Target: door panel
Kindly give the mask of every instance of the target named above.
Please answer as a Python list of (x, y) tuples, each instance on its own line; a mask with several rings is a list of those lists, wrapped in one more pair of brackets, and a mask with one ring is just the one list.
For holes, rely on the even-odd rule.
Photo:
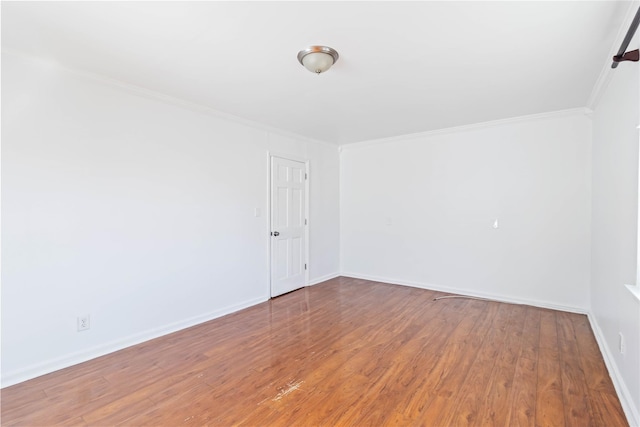
[(276, 296), (303, 287), (306, 283), (305, 264), (306, 260), (305, 251), (305, 219), (306, 215), (305, 208), (306, 184), (305, 179), (306, 163), (275, 157), (271, 157), (271, 164), (271, 295)]

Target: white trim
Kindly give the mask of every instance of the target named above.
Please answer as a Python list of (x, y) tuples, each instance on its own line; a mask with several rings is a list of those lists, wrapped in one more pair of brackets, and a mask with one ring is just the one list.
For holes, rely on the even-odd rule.
[(613, 74), (610, 70), (610, 63), (607, 61), (607, 65), (603, 66), (599, 76), (593, 88), (586, 104), (588, 108), (595, 109), (603, 95), (611, 80)]
[(267, 245), (268, 243), (268, 281), (267, 279), (268, 287), (268, 294), (270, 298), (273, 298), (272, 283), (272, 249), (272, 238), (271, 234), (272, 230), (272, 165), (272, 158), (275, 156), (269, 151), (267, 151), (267, 160), (268, 164), (267, 169), (267, 181), (268, 185), (267, 190), (268, 194), (267, 201), (268, 223), (268, 228), (267, 232), (268, 238)]
[(335, 272), (337, 273), (333, 273), (322, 276), (314, 279), (307, 283), (307, 286), (313, 286), (341, 276), (340, 273)]
[(495, 301), (516, 304), (521, 304), (550, 309), (581, 314), (588, 314), (587, 309), (580, 307), (562, 305), (546, 301), (522, 298), (516, 298), (499, 294), (495, 294), (483, 292), (479, 292), (472, 290), (447, 286), (436, 284), (411, 281), (386, 277), (380, 277), (348, 272), (342, 272), (341, 276), (385, 283), (413, 287), (417, 288), (477, 297), (495, 300)]
[(304, 162), (305, 164), (305, 215), (304, 213), (305, 221), (305, 262), (306, 266), (305, 271), (305, 286), (308, 286), (309, 284), (311, 266), (310, 253), (310, 225), (311, 221), (310, 216), (310, 185), (311, 177), (310, 166), (310, 162), (308, 159)]
[(282, 152), (270, 150), (268, 152), (270, 158), (272, 157), (276, 157), (284, 159), (298, 162), (303, 163), (307, 163), (308, 161), (307, 157), (293, 155)]
[(466, 132), (496, 127), (524, 122), (544, 119), (564, 117), (574, 115), (587, 116), (592, 112), (587, 107), (576, 108), (554, 111), (496, 120), (459, 126), (428, 131), (402, 135), (379, 139), (370, 140), (346, 144), (342, 145), (341, 148), (346, 149), (360, 148), (365, 146), (397, 142), (411, 140), (419, 138), (426, 138), (455, 133)]
[(266, 242), (267, 246), (267, 295), (272, 299), (271, 272), (272, 265), (271, 252), (271, 248), (272, 244), (271, 239), (272, 222), (271, 189), (271, 177), (272, 173), (271, 168), (273, 154), (269, 151), (267, 151), (267, 188), (266, 187), (267, 195), (267, 206), (266, 210), (267, 222), (267, 230), (266, 232), (267, 238)]
[(634, 427), (640, 426), (640, 414), (639, 409), (633, 404), (633, 400), (629, 391), (624, 382), (623, 378), (618, 369), (613, 356), (607, 344), (603, 334), (598, 324), (595, 316), (588, 312), (588, 318), (596, 340), (618, 397), (628, 422), (630, 426)]
[[(640, 300), (640, 149), (638, 153), (638, 205), (636, 213), (637, 234), (636, 245), (636, 281), (634, 289), (629, 287), (629, 290)], [(640, 131), (638, 134), (638, 142), (640, 146)], [(635, 128), (640, 130), (640, 124)], [(640, 92), (638, 95), (638, 100), (640, 100)]]
[(611, 67), (612, 62), (612, 58), (617, 52), (628, 30), (637, 10), (640, 5), (640, 1), (637, 0), (630, 2), (628, 9), (622, 24), (620, 27), (612, 45), (609, 50), (609, 54), (604, 64), (588, 99), (586, 106), (591, 109), (595, 109), (611, 80), (614, 71)]
[(255, 129), (309, 142), (327, 145), (335, 147), (337, 144), (312, 138), (281, 129), (262, 123), (247, 119), (200, 104), (168, 95), (98, 74), (90, 72), (67, 67), (59, 63), (51, 62), (45, 60), (41, 58), (3, 47), (1, 52), (9, 55), (40, 63), (68, 73), (82, 79), (91, 81), (95, 83), (117, 88), (130, 94), (157, 101), (189, 110), (194, 112), (203, 113), (213, 117), (241, 124)]
[(625, 285), (625, 286), (635, 297), (639, 302), (640, 300), (640, 286), (636, 285)]
[(122, 338), (117, 339), (94, 347), (65, 355), (58, 358), (29, 366), (25, 368), (9, 372), (2, 376), (2, 388), (9, 386), (74, 365), (99, 357), (166, 335), (215, 319), (269, 300), (267, 296), (255, 298), (201, 315), (196, 316), (160, 327), (151, 329)]

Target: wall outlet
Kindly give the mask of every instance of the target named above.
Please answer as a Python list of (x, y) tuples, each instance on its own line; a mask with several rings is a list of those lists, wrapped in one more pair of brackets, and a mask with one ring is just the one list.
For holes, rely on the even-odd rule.
[(77, 329), (78, 331), (82, 331), (90, 329), (90, 317), (88, 314), (80, 316), (77, 319)]
[(624, 338), (622, 332), (619, 332), (619, 352), (622, 354), (624, 354), (626, 349)]

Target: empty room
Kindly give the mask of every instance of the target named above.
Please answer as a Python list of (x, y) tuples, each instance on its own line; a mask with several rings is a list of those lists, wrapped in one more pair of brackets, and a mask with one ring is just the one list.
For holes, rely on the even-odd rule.
[(640, 126), (640, 1), (479, 1), (261, 1), (1, 2), (1, 424), (8, 426), (204, 426), (640, 426), (639, 132)]

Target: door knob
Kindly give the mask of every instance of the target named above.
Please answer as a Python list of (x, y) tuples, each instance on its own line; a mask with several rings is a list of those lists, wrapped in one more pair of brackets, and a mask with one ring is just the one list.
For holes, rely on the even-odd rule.
[(275, 231), (271, 233), (273, 237), (274, 236), (279, 236), (280, 233), (277, 231)]

